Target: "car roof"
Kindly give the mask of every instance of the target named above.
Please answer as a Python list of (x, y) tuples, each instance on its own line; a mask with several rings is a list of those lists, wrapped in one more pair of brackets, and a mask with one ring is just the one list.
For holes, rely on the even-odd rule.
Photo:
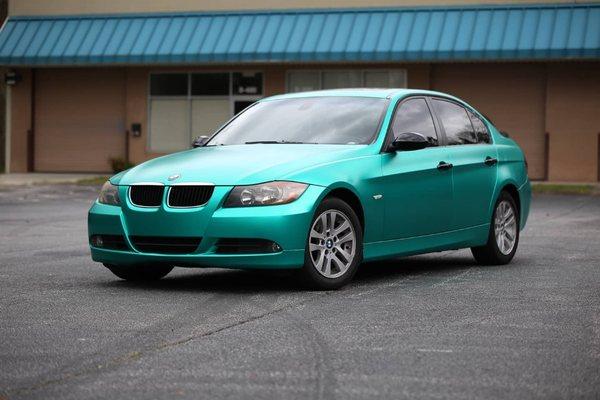
[(391, 88), (350, 88), (346, 89), (340, 89), (324, 90), (303, 92), (291, 93), (273, 96), (262, 99), (261, 101), (279, 100), (289, 98), (327, 97), (359, 97), (382, 98), (400, 98), (409, 95), (415, 95), (419, 94), (423, 95), (440, 96), (458, 100), (453, 96), (440, 92), (417, 89)]

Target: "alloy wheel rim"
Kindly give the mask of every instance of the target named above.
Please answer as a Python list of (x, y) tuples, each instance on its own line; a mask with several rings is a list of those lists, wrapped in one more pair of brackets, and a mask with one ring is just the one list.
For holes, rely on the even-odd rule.
[(498, 204), (496, 210), (494, 224), (495, 237), (498, 248), (503, 255), (509, 255), (514, 248), (516, 242), (517, 230), (517, 221), (515, 212), (513, 206), (508, 201), (504, 200)]
[(313, 266), (319, 273), (327, 278), (336, 278), (343, 275), (349, 268), (355, 256), (356, 250), (356, 235), (352, 224), (347, 216), (338, 210), (327, 210), (320, 214), (315, 220), (311, 228), (309, 238), (309, 251)]

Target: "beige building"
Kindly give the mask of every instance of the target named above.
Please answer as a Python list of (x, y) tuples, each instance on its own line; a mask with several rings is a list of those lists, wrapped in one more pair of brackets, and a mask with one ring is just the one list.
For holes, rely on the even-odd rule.
[(342, 87), (405, 87), (438, 90), (460, 96), (489, 117), (501, 130), (506, 131), (525, 149), (531, 178), (561, 181), (598, 181), (600, 173), (600, 121), (596, 117), (600, 108), (600, 3), (579, 3), (571, 1), (522, 5), (517, 1), (486, 1), (298, 0), (214, 1), (170, 0), (89, 1), (66, 0), (9, 0), (9, 17), (0, 34), (0, 64), (7, 69), (6, 170), (11, 172), (40, 171), (110, 172), (112, 158), (137, 163), (156, 156), (188, 148), (193, 137), (209, 133), (240, 110), (261, 97), (287, 92)]

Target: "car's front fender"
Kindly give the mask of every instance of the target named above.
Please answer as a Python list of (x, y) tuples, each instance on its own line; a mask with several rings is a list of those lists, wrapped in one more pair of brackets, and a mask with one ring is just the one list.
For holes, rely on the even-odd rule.
[(325, 187), (319, 202), (336, 190), (344, 190), (353, 194), (359, 201), (361, 205), (365, 224), (364, 229), (364, 241), (367, 242), (380, 240), (381, 236), (384, 207), (378, 195), (382, 192), (381, 183), (381, 159), (379, 154), (370, 154), (364, 156), (332, 162), (310, 168), (288, 175), (285, 179), (313, 184)]

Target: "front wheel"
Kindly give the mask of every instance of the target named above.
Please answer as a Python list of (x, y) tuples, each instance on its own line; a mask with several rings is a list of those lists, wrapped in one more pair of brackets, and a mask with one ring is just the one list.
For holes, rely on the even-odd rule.
[(103, 265), (110, 270), (113, 274), (122, 279), (130, 281), (152, 281), (160, 279), (170, 273), (174, 266), (164, 265), (136, 265), (130, 266), (105, 264)]
[(362, 259), (362, 227), (354, 210), (345, 202), (337, 198), (327, 198), (318, 206), (311, 224), (306, 245), (305, 260), (301, 273), (304, 280), (310, 287), (323, 290), (337, 289), (347, 284), (352, 279)]
[(472, 253), (477, 262), (486, 265), (500, 265), (509, 263), (515, 255), (518, 246), (519, 238), (519, 214), (515, 201), (511, 195), (506, 192), (502, 192), (496, 203), (492, 219), (487, 242), (484, 246), (476, 247), (471, 248)]

